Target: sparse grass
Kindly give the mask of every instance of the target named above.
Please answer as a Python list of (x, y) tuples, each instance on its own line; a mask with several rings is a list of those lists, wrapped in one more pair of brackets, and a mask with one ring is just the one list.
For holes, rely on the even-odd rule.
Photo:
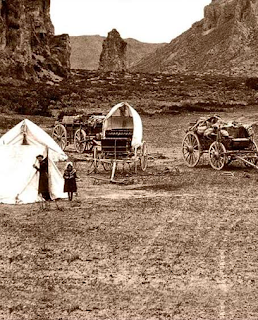
[[(62, 112), (71, 113), (71, 109), (75, 112), (92, 112), (99, 108), (103, 110), (108, 111), (114, 104), (125, 100), (133, 104), (141, 111), (152, 113), (158, 111), (163, 113), (195, 111), (219, 111), (244, 105), (251, 105), (256, 103), (254, 91), (244, 78), (232, 78), (220, 76), (192, 75), (175, 74), (175, 75), (134, 73), (101, 73), (78, 70), (73, 72), (71, 77), (57, 85), (52, 86), (44, 83), (21, 83), (19, 87), (16, 83), (8, 85), (8, 91), (5, 83), (0, 84), (0, 109), (6, 112), (10, 111), (26, 115), (35, 115), (48, 116)], [(161, 101), (170, 104), (170, 107), (162, 109)], [(150, 101), (152, 102), (145, 107), (145, 101)]]
[[(38, 210), (38, 205), (14, 206), (0, 205), (0, 227), (1, 237), (0, 241), (1, 299), (0, 318), (7, 319), (11, 316), (15, 319), (140, 319), (220, 319), (221, 305), (225, 304), (225, 319), (250, 319), (256, 317), (256, 297), (257, 234), (257, 186), (258, 176), (256, 171), (236, 165), (226, 170), (234, 174), (230, 175), (212, 170), (205, 161), (197, 168), (189, 169), (181, 163), (180, 146), (185, 126), (199, 115), (185, 115), (143, 117), (145, 138), (148, 142), (153, 159), (147, 172), (133, 177), (134, 183), (125, 186), (104, 184), (93, 185), (82, 162), (79, 169), (81, 179), (78, 183), (80, 198), (74, 202), (60, 201), (58, 208), (53, 204), (49, 211)], [(167, 170), (167, 166), (178, 170)], [(107, 175), (101, 171), (98, 175)]]
[[(153, 75), (136, 74), (117, 77), (86, 72), (76, 74), (77, 86), (72, 80), (61, 86), (53, 88), (45, 96), (53, 106), (59, 105), (61, 112), (63, 100), (72, 104), (78, 101), (78, 94), (89, 103), (89, 108), (97, 108), (95, 104), (103, 111), (109, 110), (114, 103), (124, 99), (124, 94), (130, 96), (134, 105), (149, 112), (154, 111), (152, 117), (143, 116), (144, 136), (151, 154), (150, 166), (145, 173), (139, 172), (137, 176), (130, 173), (130, 185), (120, 185), (100, 183), (95, 185), (88, 176), (83, 161), (77, 169), (81, 179), (78, 183), (79, 197), (74, 202), (59, 201), (57, 207), (53, 202), (48, 210), (40, 210), (38, 204), (19, 206), (0, 205), (0, 268), (1, 272), (0, 291), (1, 300), (0, 319), (104, 319), (133, 319), (138, 320), (153, 319), (219, 319), (223, 310), (226, 319), (257, 319), (256, 283), (257, 279), (257, 185), (258, 177), (257, 172), (236, 164), (226, 169), (231, 175), (213, 171), (207, 164), (207, 159), (194, 169), (188, 169), (181, 161), (181, 141), (188, 124), (204, 113), (190, 113), (191, 107), (198, 106), (196, 99), (209, 104), (209, 94), (218, 88), (218, 96), (224, 89), (223, 81), (202, 77), (172, 76), (154, 75), (160, 77), (161, 88), (152, 92), (152, 84), (146, 84), (147, 91), (137, 91), (137, 85), (131, 85), (132, 79), (142, 81), (152, 81)], [(169, 107), (181, 100), (181, 94), (193, 93), (192, 88), (196, 85), (193, 98), (187, 95), (187, 110), (181, 114), (167, 115), (154, 114), (163, 107)], [(222, 117), (234, 120), (244, 116), (247, 121), (257, 120), (257, 111), (253, 108), (226, 113), (223, 106)], [(24, 117), (5, 114), (0, 117), (1, 130), (11, 127)], [(239, 92), (232, 91), (228, 97), (234, 97), (237, 105), (249, 95), (238, 78)], [(117, 81), (117, 87), (103, 98), (100, 93), (111, 86), (102, 84), (106, 77), (113, 77), (113, 81)], [(29, 116), (32, 120), (44, 127), (49, 127), (54, 120), (47, 117)], [(223, 104), (215, 99), (214, 110)], [(180, 88), (175, 95), (170, 93), (175, 87)], [(198, 91), (205, 83), (209, 83), (202, 91)], [(108, 176), (102, 169), (98, 175)], [(69, 95), (72, 91), (77, 93), (71, 99)], [(117, 177), (124, 176), (121, 170)], [(125, 84), (125, 94), (121, 82)]]

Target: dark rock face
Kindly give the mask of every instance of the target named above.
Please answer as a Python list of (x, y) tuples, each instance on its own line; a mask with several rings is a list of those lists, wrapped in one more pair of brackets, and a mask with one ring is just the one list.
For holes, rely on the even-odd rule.
[(203, 30), (209, 30), (213, 28), (219, 27), (231, 20), (232, 20), (236, 23), (246, 23), (250, 26), (257, 27), (257, 14), (258, 4), (256, 0), (213, 0), (211, 4), (205, 7), (204, 11), (204, 15)]
[(99, 66), (99, 70), (102, 71), (124, 71), (127, 69), (126, 66), (126, 53), (127, 43), (122, 39), (120, 35), (115, 28), (112, 31), (108, 33), (108, 37), (103, 41), (102, 51), (100, 57)]
[(148, 72), (156, 72), (156, 71), (173, 73), (174, 72), (193, 72), (253, 76), (258, 76), (258, 65), (257, 61), (258, 49), (258, 0), (213, 0), (210, 5), (206, 6), (204, 10), (204, 19), (196, 23), (187, 31), (139, 63), (133, 70)]
[[(68, 36), (63, 36), (56, 39), (54, 35), (54, 28), (50, 19), (50, 0), (0, 0), (0, 74), (20, 78), (36, 78), (47, 77), (50, 70), (59, 76), (67, 75), (69, 67), (69, 55), (70, 53)], [(57, 50), (57, 44), (61, 45)]]
[(50, 47), (51, 56), (52, 64), (49, 65), (52, 67), (51, 69), (53, 72), (62, 76), (67, 76), (71, 67), (70, 62), (71, 48), (69, 35), (65, 34), (62, 35), (50, 37), (49, 45)]

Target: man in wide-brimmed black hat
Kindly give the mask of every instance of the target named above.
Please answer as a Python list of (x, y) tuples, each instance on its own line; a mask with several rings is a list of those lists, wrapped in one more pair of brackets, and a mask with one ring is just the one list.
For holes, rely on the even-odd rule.
[(39, 155), (36, 157), (39, 162), (39, 167), (37, 167), (34, 163), (33, 167), (39, 172), (39, 183), (38, 192), (42, 197), (44, 199), (47, 201), (50, 201), (51, 199), (49, 191), (48, 166), (48, 157), (44, 158), (43, 155)]

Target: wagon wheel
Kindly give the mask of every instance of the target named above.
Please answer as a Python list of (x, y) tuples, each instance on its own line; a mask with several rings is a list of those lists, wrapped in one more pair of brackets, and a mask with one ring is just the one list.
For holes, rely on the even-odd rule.
[(52, 131), (52, 136), (55, 142), (60, 146), (63, 151), (67, 145), (67, 133), (66, 129), (63, 125), (59, 123), (60, 124), (55, 125), (55, 126)]
[(75, 150), (79, 153), (83, 153), (85, 151), (87, 143), (87, 137), (86, 132), (82, 129), (77, 129), (74, 136), (74, 144)]
[(215, 141), (210, 145), (209, 152), (209, 157), (210, 165), (216, 170), (221, 170), (227, 162), (226, 147), (220, 142)]
[[(110, 160), (110, 162), (104, 162), (103, 160), (102, 165), (105, 171), (111, 171), (113, 166)], [(105, 159), (105, 155), (102, 154), (101, 157), (103, 159)]]
[(95, 140), (90, 139), (90, 137), (86, 135), (86, 142), (85, 151), (87, 152), (94, 153), (94, 146), (97, 144), (93, 141)]
[[(106, 161), (108, 162), (102, 161), (98, 161), (101, 162), (102, 165), (105, 171), (111, 171), (112, 169), (112, 164), (110, 160), (110, 162)], [(97, 159), (103, 160), (107, 159), (106, 160), (108, 159), (106, 158), (104, 153), (102, 152), (98, 152), (97, 157)]]
[(147, 167), (148, 163), (148, 155), (146, 142), (143, 142), (141, 149), (140, 164), (142, 171), (145, 171)]
[(184, 160), (188, 167), (195, 167), (198, 163), (200, 159), (201, 155), (201, 147), (200, 142), (198, 137), (195, 133), (191, 132), (188, 132), (185, 136), (183, 140), (182, 147), (182, 151)]
[(86, 173), (89, 174), (94, 173), (92, 172), (97, 172), (98, 167), (99, 163), (98, 159), (100, 158), (100, 155), (97, 149), (97, 147), (94, 147), (91, 153), (88, 153), (86, 156)]
[[(251, 145), (249, 149), (250, 149), (250, 151), (258, 152), (258, 147), (257, 146), (255, 142), (253, 141), (250, 142)], [(248, 158), (247, 156), (247, 160), (253, 164), (256, 165), (257, 161), (257, 159), (258, 153), (256, 154), (256, 158), (252, 157)], [(252, 167), (252, 166), (248, 164), (245, 161), (244, 163), (246, 167), (251, 167)]]

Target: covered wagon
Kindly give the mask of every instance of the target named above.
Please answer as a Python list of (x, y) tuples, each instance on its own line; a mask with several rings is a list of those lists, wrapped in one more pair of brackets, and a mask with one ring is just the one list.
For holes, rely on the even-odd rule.
[(142, 121), (140, 116), (135, 109), (126, 102), (122, 102), (114, 106), (107, 115), (103, 121), (101, 144), (95, 155), (95, 163), (101, 163), (106, 170), (112, 170), (111, 180), (113, 179), (117, 165), (134, 164), (136, 171), (138, 164), (143, 171), (146, 171), (148, 157), (146, 143), (143, 139), (143, 130)]

